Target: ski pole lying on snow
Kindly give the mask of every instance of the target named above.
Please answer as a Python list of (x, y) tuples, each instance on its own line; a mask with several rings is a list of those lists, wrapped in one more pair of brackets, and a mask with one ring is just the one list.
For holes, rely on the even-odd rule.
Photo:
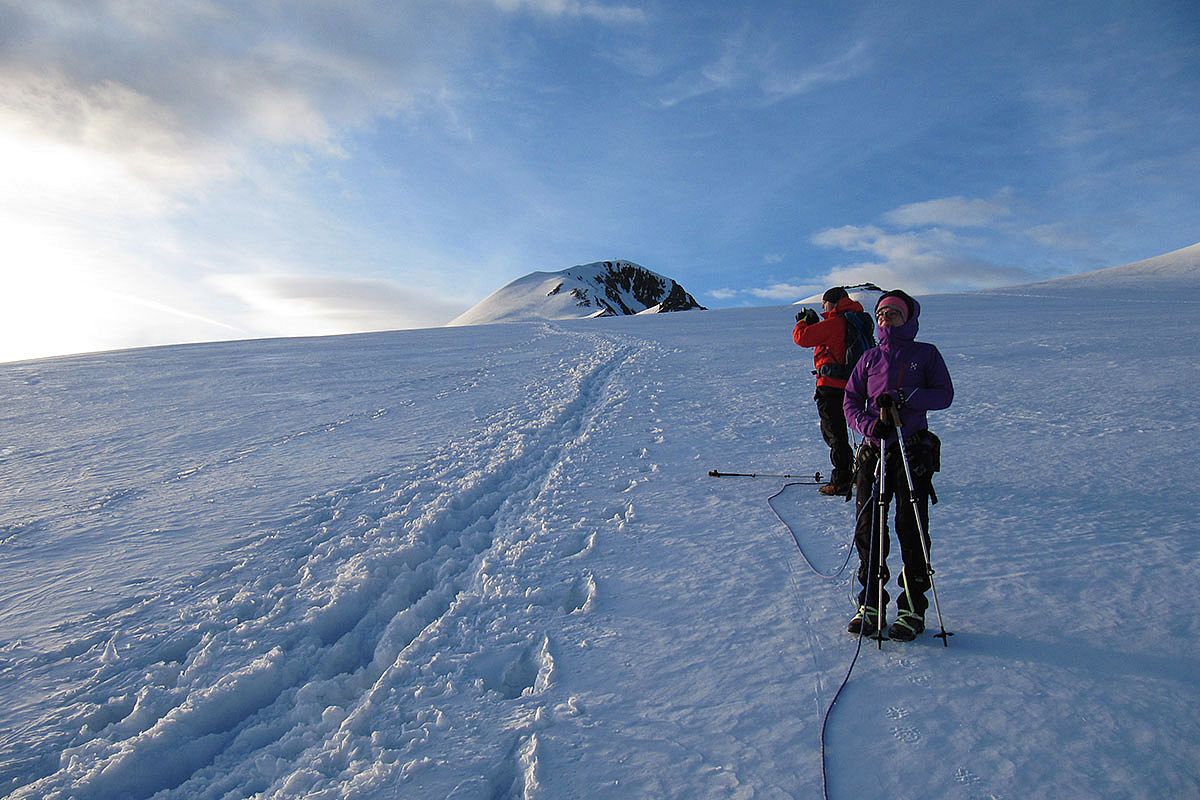
[(820, 471), (810, 475), (776, 474), (764, 473), (752, 473), (720, 472), (716, 470), (709, 470), (708, 475), (713, 478), (732, 477), (765, 478), (798, 479), (802, 481), (820, 484), (824, 483)]
[(941, 632), (933, 636), (942, 639), (944, 646), (948, 647), (948, 637), (954, 634), (946, 631), (942, 618), (936, 585), (933, 578), (934, 572), (930, 559), (925, 527), (922, 522), (913, 479), (905, 446), (903, 432), (898, 411), (893, 405), (890, 409), (900, 446), (902, 461), (909, 490), (909, 495), (913, 508), (913, 514), (918, 527), (918, 531), (935, 607)]

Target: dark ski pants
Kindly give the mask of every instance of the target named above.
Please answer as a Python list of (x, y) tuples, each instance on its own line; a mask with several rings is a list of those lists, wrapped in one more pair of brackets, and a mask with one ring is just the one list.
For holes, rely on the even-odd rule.
[[(855, 544), (860, 562), (857, 575), (860, 586), (859, 604), (876, 608), (885, 608), (889, 600), (887, 589), (883, 590), (882, 604), (878, 603), (879, 583), (876, 561), (880, 558), (872, 543), (882, 542), (882, 582), (886, 588), (890, 575), (887, 562), (890, 547), (885, 510), (882, 536), (878, 535), (880, 520), (879, 500), (874, 491), (880, 450), (865, 442), (859, 449), (855, 475), (857, 519), (855, 529)], [(928, 605), (926, 594), (930, 586), (929, 575), (904, 471), (899, 444), (893, 442), (887, 447), (886, 482), (883, 492), (884, 503), (895, 501), (895, 528), (901, 551), (903, 570), (897, 582), (899, 587), (898, 607), (923, 615)], [(914, 475), (917, 502), (922, 526), (928, 534), (928, 502), (931, 483), (930, 475)], [(909, 447), (910, 458), (919, 457), (919, 444), (918, 455), (914, 456), (913, 447)], [(927, 534), (925, 539), (926, 547), (931, 545)]]
[(815, 399), (820, 419), (820, 427), (823, 438), (830, 449), (830, 460), (833, 467), (831, 481), (836, 486), (844, 486), (853, 480), (853, 455), (850, 447), (848, 430), (843, 408), (844, 390), (839, 388), (824, 386), (817, 386)]

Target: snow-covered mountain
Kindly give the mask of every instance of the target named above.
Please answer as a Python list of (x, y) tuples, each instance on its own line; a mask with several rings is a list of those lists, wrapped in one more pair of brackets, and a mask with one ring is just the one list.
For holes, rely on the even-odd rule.
[(1200, 618), (1187, 610), (1200, 562), (1193, 486), (1200, 485), (1200, 460), (1187, 456), (1200, 433), (1200, 364), (1191, 352), (1194, 273), (1140, 275), (1137, 292), (1123, 282), (922, 297), (921, 337), (940, 346), (958, 390), (952, 408), (929, 416), (944, 445), (930, 532), (941, 609), (952, 638), (862, 644), (850, 636), (853, 506), (779, 479), (709, 479), (707, 470), (806, 474), (829, 467), (813, 402), (809, 353), (791, 344), (792, 306), (503, 325), (479, 332), (446, 328), (327, 338), (178, 346), (0, 365), (0, 795), (9, 800), (417, 799), (421, 798), (821, 798), (824, 771), (830, 798), (1192, 798), (1200, 796)]
[(518, 279), (500, 289), (449, 323), (453, 326), (506, 322), (570, 319), (679, 311), (704, 308), (675, 281), (628, 261), (602, 261), (573, 267), (557, 272), (535, 272)]
[[(859, 302), (868, 313), (872, 311), (875, 304), (884, 290), (873, 283), (863, 283), (844, 287), (851, 298)], [(812, 307), (820, 313), (824, 291), (796, 301), (793, 305)]]

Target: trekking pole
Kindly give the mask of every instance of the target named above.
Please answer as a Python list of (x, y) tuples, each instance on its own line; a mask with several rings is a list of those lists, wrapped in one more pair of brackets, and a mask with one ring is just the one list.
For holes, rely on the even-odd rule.
[(858, 613), (861, 617), (859, 629), (859, 647), (864, 637), (869, 638), (864, 633), (866, 625), (869, 620), (868, 608), (869, 588), (872, 578), (870, 571), (878, 561), (877, 552), (879, 541), (876, 529), (877, 518), (872, 507), (883, 488), (879, 483), (880, 470), (878, 464), (875, 470), (873, 486), (873, 493), (864, 506), (863, 511), (871, 511), (871, 537), (868, 550), (867, 571), (864, 578), (860, 578), (862, 585), (862, 593), (858, 608)]
[(886, 490), (886, 440), (880, 439), (880, 453), (878, 471), (879, 479), (877, 542), (876, 548), (877, 558), (876, 568), (877, 582), (877, 615), (876, 624), (877, 630), (874, 638), (878, 644), (878, 649), (882, 650), (882, 642), (885, 638), (883, 627), (885, 600), (884, 602), (884, 580), (883, 576), (884, 556), (883, 552), (887, 534), (887, 512), (888, 506)]
[(728, 477), (769, 478), (795, 479), (816, 484), (822, 484), (822, 477), (819, 471), (811, 475), (774, 474), (764, 473), (750, 473), (722, 472), (715, 470), (710, 470), (708, 473), (709, 477), (717, 478)]
[(944, 646), (948, 648), (948, 639), (953, 633), (946, 631), (943, 621), (934, 577), (934, 570), (931, 563), (925, 527), (922, 521), (909, 462), (904, 442), (904, 436), (898, 411), (893, 405), (891, 411), (900, 445), (902, 461), (904, 468), (914, 515), (917, 525), (935, 607), (941, 632), (933, 636), (943, 639)]

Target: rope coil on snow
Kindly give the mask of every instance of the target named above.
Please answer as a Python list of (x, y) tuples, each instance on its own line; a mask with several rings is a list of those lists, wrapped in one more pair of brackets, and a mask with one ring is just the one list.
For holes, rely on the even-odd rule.
[[(787, 528), (798, 550), (812, 572), (820, 578), (828, 580), (838, 580), (846, 568), (854, 551), (851, 547), (847, 553), (846, 559), (838, 570), (831, 574), (824, 573), (817, 568), (805, 552), (801, 543), (793, 528), (780, 513), (773, 502), (778, 497), (784, 493), (791, 486), (806, 485), (797, 483), (787, 483), (777, 492), (767, 499), (767, 503), (781, 523)], [(856, 517), (856, 523), (861, 514), (861, 510)]]
[[(829, 800), (826, 746), (826, 732), (828, 721), (834, 706), (849, 680), (860, 653), (864, 636), (861, 627), (855, 652), (842, 681), (822, 716), (820, 739), (822, 790), (824, 800)], [(841, 567), (833, 574), (824, 573), (815, 566), (805, 551), (795, 531), (774, 505), (773, 501), (791, 486), (803, 484), (790, 483), (784, 485), (779, 491), (769, 497), (767, 502), (772, 511), (789, 532), (798, 550), (812, 572), (819, 577), (826, 580), (837, 580), (845, 570), (854, 551), (852, 546), (848, 551), (847, 556)], [(872, 496), (855, 515), (855, 528), (863, 512), (872, 507), (878, 496), (878, 487), (873, 485)]]

